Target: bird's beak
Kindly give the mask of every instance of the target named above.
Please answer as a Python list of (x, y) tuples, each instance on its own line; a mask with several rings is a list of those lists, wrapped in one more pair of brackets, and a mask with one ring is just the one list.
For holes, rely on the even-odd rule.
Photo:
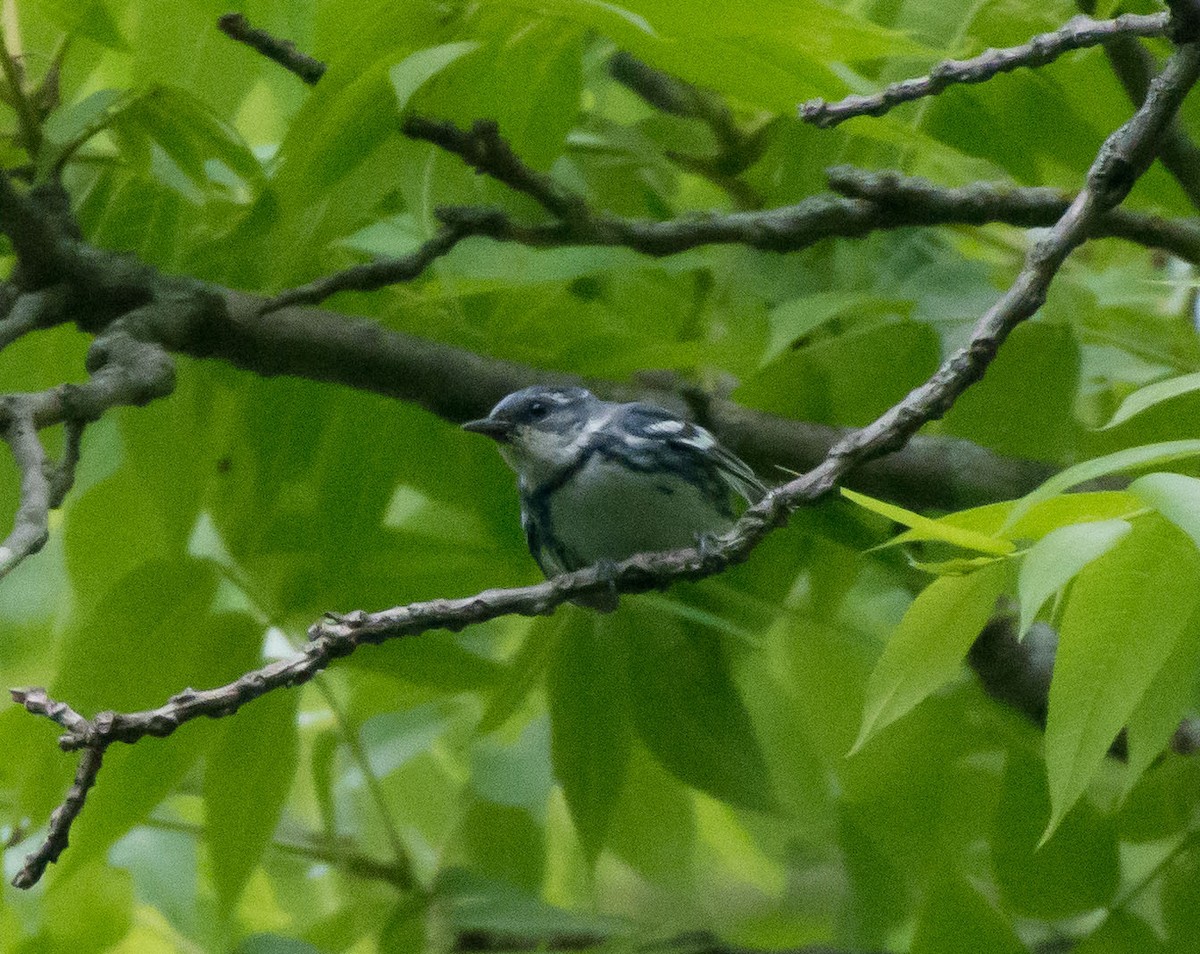
[(512, 422), (490, 417), (466, 422), (462, 425), (462, 429), (470, 432), (482, 434), (492, 438), (500, 443), (507, 443), (513, 429)]

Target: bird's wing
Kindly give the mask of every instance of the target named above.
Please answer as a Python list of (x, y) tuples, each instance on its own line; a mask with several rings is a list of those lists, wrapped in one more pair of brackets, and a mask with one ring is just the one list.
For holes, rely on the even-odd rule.
[(644, 439), (663, 441), (674, 450), (684, 456), (689, 463), (705, 472), (713, 472), (728, 487), (752, 504), (757, 503), (766, 495), (767, 489), (747, 464), (719, 443), (708, 430), (655, 405), (639, 403), (625, 405), (623, 423), (629, 432)]

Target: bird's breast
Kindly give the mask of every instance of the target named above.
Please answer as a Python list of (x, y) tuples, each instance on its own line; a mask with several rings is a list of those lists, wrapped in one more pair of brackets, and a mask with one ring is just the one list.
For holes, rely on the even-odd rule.
[(593, 454), (583, 467), (548, 497), (546, 511), (552, 534), (586, 565), (603, 559), (619, 561), (635, 553), (692, 546), (700, 534), (725, 532), (732, 524), (698, 486), (676, 475), (631, 471), (601, 454)]

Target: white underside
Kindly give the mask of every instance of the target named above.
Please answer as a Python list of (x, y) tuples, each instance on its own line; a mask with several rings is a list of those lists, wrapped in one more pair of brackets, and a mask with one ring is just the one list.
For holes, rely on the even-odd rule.
[[(595, 455), (581, 471), (551, 495), (550, 515), (555, 535), (588, 564), (602, 559), (618, 561), (638, 552), (671, 549), (694, 545), (699, 534), (725, 532), (732, 524), (718, 515), (696, 487), (682, 480), (632, 472)], [(663, 493), (662, 485), (668, 485), (673, 492)]]

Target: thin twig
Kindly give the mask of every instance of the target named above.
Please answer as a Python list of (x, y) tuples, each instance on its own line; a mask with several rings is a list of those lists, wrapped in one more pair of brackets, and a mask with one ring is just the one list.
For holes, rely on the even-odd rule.
[(0, 430), (9, 446), (20, 475), (19, 504), (16, 511), (11, 531), (0, 544), (0, 580), (9, 573), (27, 557), (41, 550), (49, 536), (48, 521), (51, 497), (50, 483), (46, 474), (46, 456), (34, 422), (28, 408), (22, 406), (18, 399), (10, 396), (0, 406)]
[[(379, 860), (342, 844), (326, 845), (320, 835), (311, 834), (298, 841), (275, 836), (266, 846), (271, 850), (325, 864), (351, 876), (380, 881), (403, 891), (412, 891), (411, 873), (404, 866)], [(199, 840), (206, 839), (206, 829), (203, 825), (152, 816), (141, 823), (143, 827), (189, 835)]]
[(498, 124), (490, 119), (476, 120), (469, 131), (460, 130), (453, 122), (432, 120), (418, 116), (411, 116), (403, 123), (403, 132), (410, 137), (427, 141), (459, 156), (481, 174), (485, 174), (519, 192), (530, 196), (560, 221), (571, 222), (589, 218), (591, 214), (584, 199), (555, 181), (551, 176), (532, 169), (522, 161), (499, 131)]
[(699, 156), (668, 150), (665, 155), (676, 165), (704, 177), (727, 192), (739, 209), (753, 209), (762, 207), (762, 200), (752, 186), (738, 177), (762, 157), (767, 141), (765, 122), (752, 129), (742, 127), (723, 98), (714, 92), (702, 89), (648, 64), (625, 51), (619, 51), (609, 60), (609, 75), (653, 106), (672, 115), (701, 121), (711, 130), (716, 143), (716, 153), (710, 156)]
[(322, 679), (316, 679), (313, 683), (325, 700), (339, 728), (352, 757), (362, 773), (393, 857), (393, 862), (390, 867), (397, 884), (404, 890), (411, 890), (415, 884), (410, 855), (394, 823), (383, 789), (362, 743), (359, 733), (340, 704), (333, 689)]
[[(517, 222), (504, 209), (476, 206), (442, 207), (436, 210), (444, 228), (416, 251), (407, 256), (354, 266), (275, 296), (261, 308), (262, 315), (296, 304), (315, 304), (340, 291), (369, 291), (415, 278), (468, 235), (542, 248), (569, 246), (623, 246), (651, 256), (667, 256), (710, 244), (737, 244), (772, 252), (795, 252), (829, 238), (863, 236), (873, 231), (918, 226), (1003, 223), (1025, 227), (1051, 227), (1068, 208), (1073, 198), (1050, 188), (1000, 188), (984, 184), (949, 190), (894, 173), (869, 173), (842, 166), (829, 171), (831, 186), (844, 196), (818, 195), (791, 206), (762, 211), (715, 214), (667, 220), (631, 219), (591, 210), (582, 199), (522, 163), (491, 122), (478, 123), (468, 132), (449, 124), (412, 119), (409, 130), (460, 155), (478, 170), (536, 198), (556, 219), (532, 225)], [(1115, 209), (1104, 212), (1090, 237), (1118, 238), (1166, 251), (1200, 265), (1200, 229), (1193, 223)], [(569, 209), (569, 218), (559, 217), (559, 209)]]
[[(68, 845), (70, 829), (85, 804), (87, 793), (94, 784), (102, 765), (107, 743), (101, 741), (87, 749), (82, 755), (72, 784), (62, 803), (51, 813), (46, 836), (40, 845), (27, 857), (24, 865), (12, 881), (17, 888), (29, 888), (36, 884), (48, 865), (55, 862)], [(63, 703), (54, 702), (41, 690), (12, 690), (13, 699), (31, 712), (44, 715), (67, 728), (85, 720)], [(103, 717), (102, 713), (96, 720), (99, 724)]]
[(299, 51), (293, 42), (277, 38), (264, 30), (252, 27), (242, 13), (227, 13), (218, 18), (218, 26), (227, 36), (252, 48), (294, 74), (310, 85), (315, 85), (322, 77), (326, 69), (325, 64)]
[[(34, 883), (65, 844), (70, 823), (77, 814), (106, 747), (116, 741), (134, 743), (148, 735), (163, 737), (195, 718), (227, 716), (266, 692), (308, 681), (329, 664), (364, 645), (417, 635), (436, 629), (453, 630), (506, 615), (545, 615), (572, 597), (606, 592), (634, 593), (662, 587), (682, 579), (702, 579), (745, 560), (770, 531), (786, 523), (793, 510), (828, 493), (855, 465), (903, 446), (924, 424), (943, 415), (966, 388), (980, 378), (1011, 330), (1038, 310), (1056, 273), (1072, 250), (1082, 243), (1105, 212), (1121, 201), (1152, 160), (1158, 139), (1200, 74), (1200, 44), (1179, 46), (1151, 87), (1145, 102), (1132, 119), (1106, 140), (1088, 174), (1087, 184), (1053, 228), (1030, 249), (1023, 268), (1006, 293), (980, 319), (967, 346), (953, 353), (931, 378), (871, 424), (839, 441), (817, 467), (769, 493), (760, 503), (748, 509), (729, 532), (701, 548), (636, 555), (615, 566), (585, 569), (527, 587), (488, 590), (470, 597), (416, 603), (380, 612), (331, 616), (310, 628), (308, 647), (295, 658), (273, 662), (222, 687), (202, 691), (184, 690), (156, 709), (132, 713), (104, 713), (83, 723), (55, 718), (68, 729), (59, 741), (63, 750), (85, 749), (85, 759), (69, 794), (46, 842), (18, 874), (14, 883), (24, 888)], [(51, 717), (55, 703), (41, 690), (18, 690), (13, 698), (34, 713)]]
[(266, 314), (294, 305), (318, 303), (342, 291), (372, 291), (397, 283), (411, 281), (420, 275), (437, 259), (447, 254), (469, 233), (459, 225), (445, 226), (413, 252), (405, 256), (383, 259), (349, 268), (279, 294), (265, 303), (261, 313)]
[(895, 83), (872, 95), (851, 95), (833, 104), (818, 98), (802, 104), (799, 109), (800, 118), (822, 128), (831, 127), (856, 116), (880, 116), (902, 103), (937, 94), (953, 84), (968, 84), (985, 82), (997, 74), (1025, 67), (1037, 67), (1051, 62), (1067, 52), (1108, 42), (1119, 36), (1163, 36), (1166, 32), (1170, 15), (1161, 13), (1148, 15), (1126, 14), (1111, 20), (1100, 21), (1084, 16), (1075, 17), (1058, 30), (1036, 36), (1026, 43), (1015, 47), (988, 50), (978, 56), (965, 60), (948, 60), (935, 65), (928, 75)]

